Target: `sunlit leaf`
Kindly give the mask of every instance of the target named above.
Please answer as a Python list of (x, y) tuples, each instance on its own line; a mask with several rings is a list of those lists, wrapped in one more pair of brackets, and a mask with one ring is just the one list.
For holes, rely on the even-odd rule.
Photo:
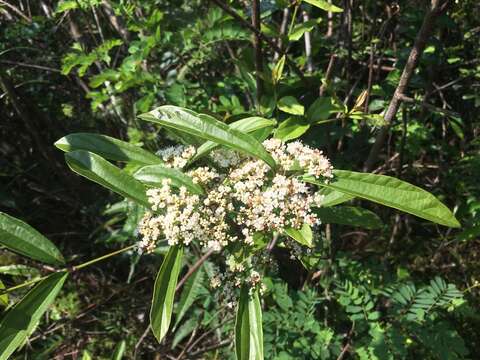
[(0, 360), (7, 360), (14, 351), (25, 342), (26, 338), (31, 334), (45, 312), (52, 303), (62, 287), (68, 275), (66, 272), (59, 272), (52, 275), (39, 283), (22, 298), (14, 307), (7, 311), (0, 324)]
[(333, 12), (343, 12), (343, 9), (340, 8), (330, 3), (326, 0), (303, 0), (303, 1), (321, 9), (326, 11)]
[(0, 244), (11, 250), (20, 254), (45, 263), (55, 265), (61, 265), (65, 263), (62, 255), (56, 246), (49, 240), (29, 225), (22, 221), (4, 213), (0, 212)]
[(318, 181), (311, 176), (303, 176), (304, 181), (327, 187), (353, 196), (362, 198), (387, 206), (409, 213), (430, 221), (447, 226), (454, 227), (461, 227), (452, 212), (433, 195), (422, 189), (406, 182), (392, 177), (381, 175), (340, 170), (334, 170), (335, 179), (328, 184)]
[(165, 167), (161, 165), (151, 165), (143, 167), (137, 171), (134, 175), (135, 178), (143, 183), (153, 186), (159, 187), (162, 186), (162, 181), (165, 179), (170, 179), (170, 184), (175, 187), (179, 188), (183, 186), (187, 188), (192, 194), (202, 194), (205, 192), (199, 184), (193, 182), (192, 178), (186, 175), (177, 169)]
[(134, 178), (98, 155), (87, 151), (79, 150), (64, 154), (68, 165), (73, 171), (85, 177), (90, 180), (95, 182), (125, 197), (133, 200), (146, 207), (150, 207), (146, 195), (144, 185)]
[(244, 286), (241, 290), (237, 311), (235, 329), (235, 347), (237, 360), (264, 360), (263, 346), (262, 312), (258, 292), (256, 289), (250, 296), (248, 287)]
[(301, 228), (299, 229), (291, 228), (287, 228), (285, 229), (285, 233), (293, 239), (305, 246), (312, 247), (313, 245), (313, 233), (310, 226), (307, 224), (303, 224)]
[(277, 104), (278, 108), (282, 111), (293, 115), (303, 115), (304, 113), (304, 109), (303, 105), (300, 104), (295, 97), (291, 96), (285, 96), (280, 99)]
[[(267, 119), (260, 117), (249, 117), (230, 123), (229, 127), (240, 131), (246, 133), (253, 133), (259, 130), (270, 128), (275, 125), (276, 125), (276, 121), (272, 119)], [(219, 144), (215, 142), (211, 141), (205, 141), (197, 150), (195, 155), (190, 161), (190, 163), (207, 154), (219, 146)]]
[(151, 311), (150, 312), (150, 325), (155, 336), (159, 343), (164, 338), (169, 328), (173, 309), (174, 297), (179, 274), (182, 267), (183, 248), (177, 245), (170, 248), (164, 260), (156, 278), (153, 295)]
[(336, 205), (352, 200), (354, 196), (334, 190), (330, 188), (324, 188), (326, 187), (319, 189), (319, 193), (324, 196), (322, 201), (321, 204), (322, 207), (328, 207)]
[(138, 116), (144, 120), (154, 122), (166, 127), (182, 131), (195, 136), (218, 143), (239, 151), (253, 156), (263, 160), (271, 167), (274, 168), (276, 164), (270, 155), (256, 139), (251, 136), (236, 129), (234, 129), (210, 116), (205, 114), (198, 114), (190, 110), (169, 105), (159, 107), (148, 113)]
[(279, 139), (285, 142), (291, 140), (295, 139), (301, 136), (310, 128), (310, 124), (302, 118), (296, 117), (292, 117), (282, 122), (281, 122), (274, 134), (274, 137)]
[(284, 64), (285, 66), (286, 55), (283, 55), (277, 62), (274, 67), (272, 71), (272, 80), (274, 84), (277, 84), (281, 79), (283, 74)]
[(112, 355), (111, 359), (114, 360), (120, 360), (123, 358), (126, 348), (126, 342), (127, 341), (123, 340), (121, 342), (117, 344)]
[(155, 155), (137, 146), (131, 144), (105, 135), (89, 133), (74, 133), (64, 137), (55, 142), (55, 146), (63, 151), (68, 152), (79, 150), (83, 150), (91, 152), (101, 156), (106, 159), (117, 161), (130, 162), (136, 162), (141, 164), (150, 165), (163, 163), (161, 159)]

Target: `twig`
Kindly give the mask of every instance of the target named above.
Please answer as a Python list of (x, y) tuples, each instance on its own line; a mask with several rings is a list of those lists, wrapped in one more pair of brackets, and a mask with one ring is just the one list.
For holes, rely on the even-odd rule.
[(52, 72), (61, 73), (61, 71), (57, 69), (45, 66), (20, 62), (14, 61), (5, 60), (1, 60), (0, 63), (11, 65), (15, 65), (17, 66), (31, 68), (48, 71)]
[(291, 67), (294, 72), (298, 75), (303, 82), (308, 83), (303, 73), (291, 59), (287, 55), (284, 50), (280, 49), (271, 39), (266, 36), (260, 31), (256, 29), (253, 25), (240, 16), (237, 12), (233, 10), (226, 4), (220, 0), (209, 0), (219, 7), (232, 17), (240, 22), (242, 26), (247, 28), (253, 32), (274, 51), (279, 53), (285, 56), (287, 64)]
[(213, 253), (214, 251), (213, 249), (209, 249), (195, 264), (191, 267), (185, 275), (178, 283), (175, 291), (178, 291), (184, 284), (188, 279)]
[(366, 161), (364, 167), (364, 171), (371, 171), (388, 136), (389, 130), (395, 118), (404, 94), (416, 68), (425, 48), (426, 43), (432, 32), (435, 21), (444, 9), (449, 0), (432, 0), (431, 6), (424, 18), (423, 22), (416, 39), (398, 84), (391, 101), (384, 116), (385, 124), (378, 133), (374, 144)]
[[(280, 27), (279, 36), (277, 40), (277, 46), (281, 49), (283, 45), (283, 37), (285, 34), (287, 29), (288, 21), (290, 10), (287, 6), (283, 11), (283, 15), (282, 20)], [(274, 59), (274, 61), (277, 61), (280, 55), (280, 53), (279, 52), (275, 52)]]
[(27, 16), (23, 13), (16, 7), (5, 1), (1, 0), (0, 0), (0, 4), (2, 4), (9, 8), (13, 11), (18, 15), (30, 23), (32, 22), (32, 19)]
[(137, 353), (139, 349), (145, 338), (146, 338), (150, 331), (150, 326), (149, 324), (135, 345), (134, 350), (133, 359), (135, 360), (137, 357)]
[(260, 101), (262, 96), (263, 90), (263, 86), (261, 74), (263, 70), (262, 42), (259, 33), (261, 33), (260, 14), (260, 5), (259, 0), (253, 0), (252, 5), (252, 25), (257, 31), (252, 35), (253, 40), (253, 44), (255, 56), (255, 68), (256, 90), (256, 104), (258, 109), (260, 109)]
[(219, 348), (227, 346), (233, 341), (229, 339), (230, 340), (225, 340), (220, 342), (216, 344), (211, 345), (194, 352), (190, 353), (189, 355), (193, 357), (193, 356), (197, 356), (206, 352), (218, 349)]

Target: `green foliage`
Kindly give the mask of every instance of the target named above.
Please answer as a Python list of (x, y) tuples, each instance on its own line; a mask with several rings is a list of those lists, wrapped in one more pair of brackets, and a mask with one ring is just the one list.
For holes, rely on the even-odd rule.
[(9, 215), (0, 212), (0, 244), (1, 244), (9, 249), (36, 260), (55, 265), (61, 265), (65, 263), (62, 255), (56, 246), (50, 241), (26, 223)]

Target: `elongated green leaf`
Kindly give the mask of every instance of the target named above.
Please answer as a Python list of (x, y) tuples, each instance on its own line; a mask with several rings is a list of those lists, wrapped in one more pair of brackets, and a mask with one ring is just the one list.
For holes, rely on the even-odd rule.
[(150, 314), (150, 325), (155, 336), (159, 343), (163, 339), (167, 332), (170, 324), (173, 307), (175, 291), (179, 274), (182, 266), (183, 248), (177, 245), (170, 248), (165, 258), (159, 271), (155, 282), (151, 309)]
[(321, 203), (322, 208), (323, 207), (328, 207), (336, 205), (352, 200), (354, 196), (344, 193), (328, 188), (323, 188), (319, 190), (319, 193), (323, 195), (324, 197)]
[(272, 80), (274, 84), (277, 84), (281, 79), (283, 75), (283, 71), (286, 59), (286, 55), (283, 55), (277, 62), (274, 67), (272, 71)]
[(335, 12), (343, 12), (343, 9), (340, 8), (332, 4), (325, 0), (303, 0), (303, 1), (308, 3), (321, 9), (326, 11)]
[(55, 265), (60, 265), (65, 263), (62, 255), (55, 245), (49, 240), (29, 225), (22, 221), (4, 213), (0, 212), (0, 243), (9, 249), (20, 254), (45, 263)]
[(334, 170), (335, 179), (331, 183), (325, 184), (317, 181), (310, 176), (304, 177), (304, 181), (318, 184), (354, 196), (359, 197), (412, 214), (424, 219), (447, 226), (454, 227), (459, 227), (460, 225), (451, 211), (434, 196), (428, 192), (420, 188), (395, 178), (387, 176), (341, 170)]
[[(259, 130), (269, 128), (276, 125), (276, 121), (272, 119), (267, 119), (260, 117), (248, 117), (231, 123), (229, 126), (230, 128), (238, 130), (245, 133), (253, 133)], [(211, 151), (219, 146), (219, 144), (215, 142), (211, 141), (207, 141), (198, 148), (194, 157), (190, 161), (190, 163), (207, 154)]]
[(165, 167), (161, 165), (152, 165), (143, 167), (137, 171), (134, 175), (136, 179), (146, 184), (153, 186), (161, 186), (164, 179), (171, 179), (171, 185), (178, 188), (182, 186), (186, 187), (191, 193), (196, 194), (203, 194), (204, 191), (200, 185), (193, 182), (192, 178), (191, 178), (180, 171), (176, 169), (170, 168)]
[(296, 41), (300, 39), (304, 34), (305, 32), (309, 32), (322, 20), (320, 19), (312, 19), (299, 24), (294, 27), (292, 32), (289, 36), (289, 40), (292, 41)]
[(377, 229), (382, 227), (382, 221), (376, 214), (368, 210), (359, 207), (343, 206), (336, 207), (317, 208), (315, 212), (323, 223), (329, 223), (353, 226), (371, 229)]
[(137, 146), (131, 144), (105, 135), (90, 133), (74, 133), (64, 137), (55, 142), (55, 146), (61, 150), (67, 152), (78, 150), (82, 150), (89, 151), (110, 160), (128, 162), (135, 162), (147, 165), (161, 164), (162, 160), (155, 155)]
[(310, 247), (314, 246), (313, 245), (313, 234), (311, 228), (308, 224), (303, 224), (301, 228), (300, 229), (290, 228), (286, 228), (285, 231), (286, 234), (301, 244)]
[(40, 276), (40, 272), (35, 268), (24, 265), (18, 264), (16, 265), (10, 265), (0, 266), (0, 274), (12, 275), (13, 276), (35, 277)]
[(203, 267), (201, 267), (195, 271), (185, 284), (180, 297), (176, 311), (176, 316), (174, 328), (176, 328), (190, 307), (194, 302), (197, 298), (200, 292), (204, 275)]
[(66, 272), (60, 272), (52, 275), (39, 283), (30, 291), (12, 308), (7, 312), (0, 323), (0, 360), (7, 360), (15, 350), (24, 343), (28, 335), (32, 333), (42, 316), (54, 300), (64, 283), (68, 275)]
[(256, 289), (253, 294), (249, 296), (249, 290), (245, 285), (241, 290), (236, 317), (235, 332), (235, 347), (237, 360), (264, 360), (263, 347), (262, 312), (258, 292)]
[(282, 111), (293, 115), (303, 115), (304, 113), (304, 106), (299, 103), (295, 97), (291, 96), (285, 96), (280, 99), (277, 104), (278, 108)]
[(226, 146), (253, 156), (261, 159), (267, 163), (270, 167), (275, 168), (275, 162), (270, 155), (256, 139), (251, 136), (236, 129), (234, 129), (210, 116), (203, 114), (198, 114), (186, 109), (174, 106), (166, 105), (158, 108), (148, 113), (139, 116), (141, 119), (157, 123), (166, 127), (176, 129)]
[(144, 185), (140, 182), (120, 169), (110, 163), (98, 155), (87, 151), (79, 150), (64, 154), (68, 165), (73, 171), (125, 197), (133, 200), (146, 207), (150, 206), (147, 199)]
[[(8, 306), (9, 300), (9, 298), (8, 293), (4, 293), (6, 294), (0, 295), (0, 308), (4, 308)], [(5, 288), (5, 286), (1, 280), (0, 278), (0, 294)]]
[(121, 342), (117, 344), (114, 350), (114, 352), (111, 359), (114, 360), (120, 360), (123, 358), (126, 348), (126, 342), (127, 341), (123, 340)]

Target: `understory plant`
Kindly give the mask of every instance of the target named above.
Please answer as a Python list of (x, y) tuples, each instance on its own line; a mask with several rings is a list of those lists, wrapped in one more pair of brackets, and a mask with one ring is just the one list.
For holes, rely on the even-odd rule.
[[(168, 250), (155, 280), (150, 315), (150, 328), (160, 343), (170, 329), (176, 291), (209, 258), (215, 258), (215, 265), (210, 274), (210, 287), (221, 291), (229, 307), (236, 310), (235, 335), (236, 359), (264, 359), (264, 344), (262, 322), (262, 297), (267, 290), (264, 280), (276, 265), (271, 254), (278, 247), (308, 268), (313, 266), (324, 223), (337, 223), (370, 228), (381, 225), (380, 219), (372, 211), (342, 204), (354, 198), (360, 198), (388, 206), (438, 224), (451, 227), (460, 226), (452, 212), (429, 192), (393, 177), (336, 169), (321, 151), (298, 141), (286, 141), (276, 137), (276, 120), (257, 117), (246, 117), (228, 124), (213, 116), (166, 104), (138, 117), (143, 120), (161, 126), (177, 144), (151, 152), (123, 141), (99, 134), (77, 133), (65, 136), (54, 144), (65, 152), (66, 163), (75, 172), (138, 204), (146, 212), (138, 225), (139, 242), (118, 251), (76, 266), (66, 266), (62, 256), (54, 244), (24, 223), (5, 214), (0, 215), (0, 243), (13, 251), (59, 268), (51, 274), (0, 292), (2, 298), (15, 289), (36, 283), (35, 287), (5, 313), (0, 323), (0, 359), (7, 359), (13, 351), (24, 343), (58, 293), (69, 274), (118, 253), (134, 249), (140, 254), (152, 252), (159, 246), (168, 245)], [(410, 316), (422, 318), (438, 303), (448, 304), (451, 299), (459, 297), (458, 291), (437, 280), (427, 294), (407, 285), (401, 288), (381, 289), (383, 293), (390, 292), (395, 300), (407, 309), (394, 314), (402, 322)], [(380, 298), (380, 290), (373, 291), (345, 280), (339, 287), (338, 300), (353, 322), (378, 320), (373, 298)], [(184, 256), (186, 252), (198, 254), (199, 259), (188, 271), (184, 271)], [(323, 341), (332, 341), (329, 330), (318, 330)], [(359, 355), (369, 359), (370, 345), (364, 344)], [(383, 336), (385, 329), (371, 327), (377, 338)], [(130, 165), (122, 169), (111, 162), (125, 162)], [(339, 349), (340, 339), (335, 339), (335, 346)]]

